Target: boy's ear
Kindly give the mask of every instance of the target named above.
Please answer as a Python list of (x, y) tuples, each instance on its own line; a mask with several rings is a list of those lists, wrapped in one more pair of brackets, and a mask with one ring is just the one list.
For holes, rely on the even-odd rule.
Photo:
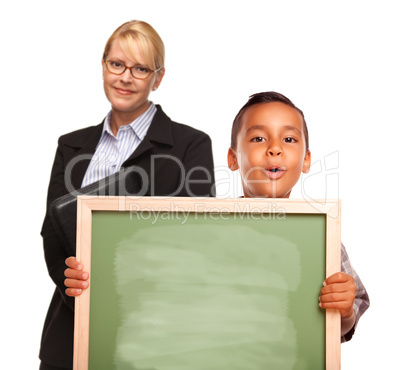
[(304, 173), (308, 173), (310, 171), (311, 161), (311, 152), (309, 151), (307, 151), (304, 158), (302, 172)]
[(228, 167), (233, 171), (237, 170), (239, 168), (237, 160), (237, 156), (233, 149), (229, 147), (227, 159), (228, 163)]

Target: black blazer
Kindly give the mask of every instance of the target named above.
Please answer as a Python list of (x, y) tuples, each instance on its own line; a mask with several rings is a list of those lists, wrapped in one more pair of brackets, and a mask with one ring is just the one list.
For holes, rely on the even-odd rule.
[[(172, 122), (157, 104), (157, 111), (144, 139), (134, 152), (124, 163), (122, 167), (127, 169), (128, 174), (125, 183), (123, 195), (188, 196), (214, 196), (215, 192), (212, 150), (210, 138), (204, 133), (188, 126)], [(69, 254), (50, 220), (48, 210), (52, 201), (80, 187), (84, 176), (102, 133), (103, 123), (61, 136), (59, 140), (48, 189), (47, 210), (41, 233), (43, 238), (45, 258), (49, 273), (56, 286), (45, 322), (41, 341), (40, 358), (44, 363), (56, 367), (71, 369), (73, 355), (74, 299), (65, 295), (64, 277), (65, 261)]]

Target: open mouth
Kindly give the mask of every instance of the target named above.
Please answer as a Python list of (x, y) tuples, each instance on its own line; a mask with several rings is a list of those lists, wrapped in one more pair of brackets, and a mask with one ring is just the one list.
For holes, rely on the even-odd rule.
[(272, 167), (267, 169), (267, 174), (268, 178), (272, 180), (276, 180), (282, 177), (285, 172), (286, 171), (282, 168), (278, 167)]

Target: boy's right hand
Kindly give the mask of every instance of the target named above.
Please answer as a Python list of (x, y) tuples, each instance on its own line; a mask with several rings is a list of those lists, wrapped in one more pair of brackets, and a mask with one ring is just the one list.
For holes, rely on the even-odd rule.
[(76, 297), (81, 295), (84, 289), (88, 288), (89, 284), (88, 280), (89, 276), (88, 272), (83, 271), (83, 267), (81, 263), (74, 257), (68, 257), (65, 262), (68, 267), (65, 271), (64, 275), (66, 276), (64, 283), (67, 288), (65, 291), (66, 295), (73, 297)]

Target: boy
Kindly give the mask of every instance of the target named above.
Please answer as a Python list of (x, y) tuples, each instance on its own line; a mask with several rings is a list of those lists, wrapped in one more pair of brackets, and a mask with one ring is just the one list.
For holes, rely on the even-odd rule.
[[(228, 152), (228, 166), (233, 171), (239, 169), (245, 197), (288, 198), (293, 187), (297, 182), (301, 174), (309, 172), (311, 161), (311, 155), (309, 148), (308, 132), (303, 112), (299, 109), (287, 98), (279, 93), (271, 92), (253, 94), (249, 100), (242, 108), (234, 119), (231, 138), (231, 146)], [(357, 323), (361, 316), (369, 306), (369, 299), (366, 291), (360, 279), (351, 266), (347, 253), (342, 244), (342, 272), (336, 273), (325, 280), (319, 296), (319, 304), (322, 309), (338, 309), (341, 314), (341, 330), (342, 342), (350, 340), (354, 333)]]
[[(232, 126), (231, 146), (228, 152), (228, 166), (233, 171), (239, 169), (245, 197), (288, 198), (293, 187), (297, 182), (302, 172), (306, 173), (310, 170), (311, 158), (308, 142), (308, 132), (303, 112), (299, 109), (287, 98), (280, 94), (273, 92), (266, 92), (253, 95), (236, 116)], [(351, 266), (347, 253), (342, 244), (342, 271), (329, 277), (324, 281), (319, 298), (320, 308), (339, 309), (341, 314), (341, 330), (342, 342), (350, 340), (354, 333), (357, 323), (361, 316), (369, 306), (369, 299), (366, 291), (360, 279)], [(66, 259), (66, 263), (69, 267), (65, 273), (67, 278), (65, 282), (67, 295), (79, 296), (84, 288), (88, 288), (88, 273), (83, 271), (83, 266), (73, 257)]]

